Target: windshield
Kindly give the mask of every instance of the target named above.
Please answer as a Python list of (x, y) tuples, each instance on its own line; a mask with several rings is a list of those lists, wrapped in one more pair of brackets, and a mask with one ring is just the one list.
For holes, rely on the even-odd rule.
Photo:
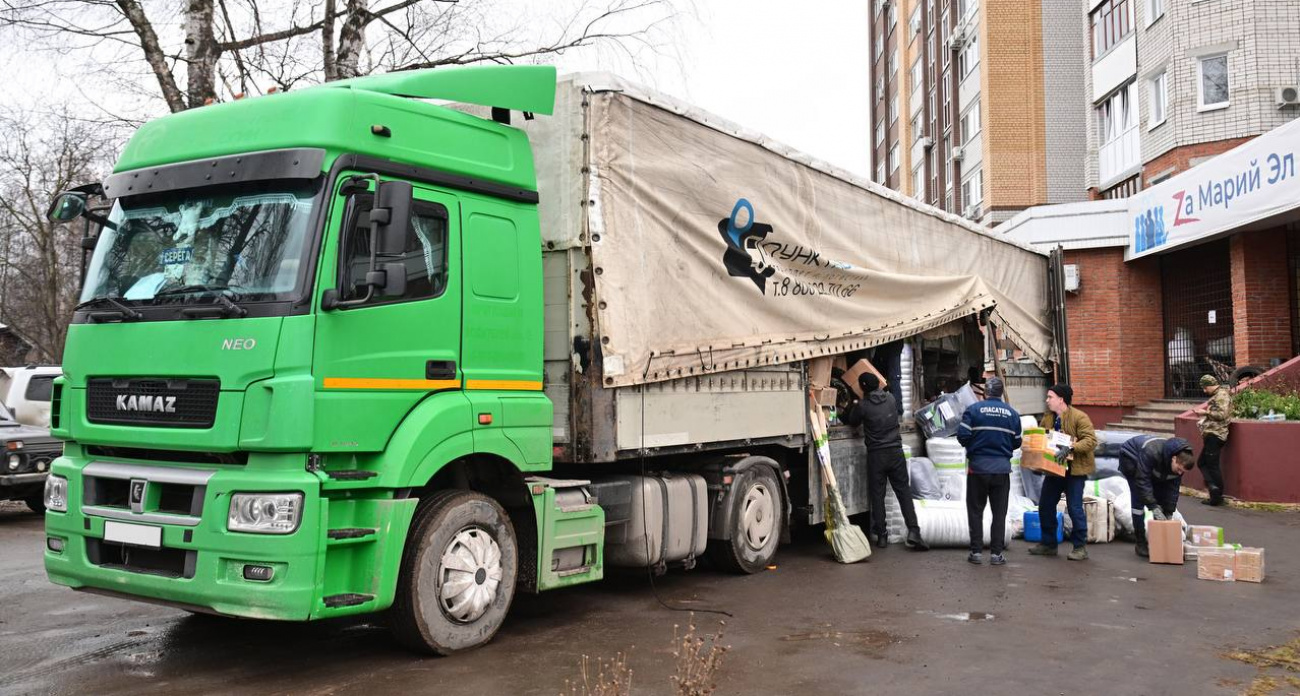
[(81, 297), (81, 303), (107, 296), (122, 300), (153, 304), (187, 302), (207, 291), (229, 291), (239, 300), (296, 300), (295, 291), (308, 236), (308, 226), (319, 182), (300, 187), (255, 190), (248, 186), (189, 190), (138, 201), (116, 202), (95, 249)]

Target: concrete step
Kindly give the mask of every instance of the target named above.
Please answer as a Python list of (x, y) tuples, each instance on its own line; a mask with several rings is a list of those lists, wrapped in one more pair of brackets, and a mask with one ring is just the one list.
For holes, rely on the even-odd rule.
[(1130, 422), (1121, 421), (1116, 423), (1108, 423), (1105, 429), (1112, 430), (1118, 430), (1142, 433), (1165, 436), (1171, 436), (1175, 434), (1172, 425), (1167, 428), (1145, 424), (1137, 424)]
[(1174, 422), (1172, 419), (1152, 418), (1146, 418), (1127, 416), (1118, 423), (1127, 425), (1172, 432), (1174, 431)]
[(1166, 412), (1177, 414), (1193, 408), (1203, 402), (1193, 401), (1183, 401), (1166, 400), (1152, 402), (1139, 406), (1136, 410), (1141, 411)]

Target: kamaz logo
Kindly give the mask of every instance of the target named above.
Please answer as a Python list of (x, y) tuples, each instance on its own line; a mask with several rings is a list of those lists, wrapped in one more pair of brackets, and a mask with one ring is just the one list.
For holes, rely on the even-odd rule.
[(176, 413), (176, 403), (176, 396), (118, 395), (116, 399), (116, 407), (117, 411), (136, 412)]

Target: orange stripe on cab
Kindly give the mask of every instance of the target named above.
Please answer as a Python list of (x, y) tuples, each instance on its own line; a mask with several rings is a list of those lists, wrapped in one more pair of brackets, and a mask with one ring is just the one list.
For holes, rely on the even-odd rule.
[(329, 389), (413, 390), (423, 390), (427, 391), (457, 389), (461, 387), (461, 382), (457, 380), (386, 379), (381, 378), (324, 378), (324, 388)]
[(544, 388), (542, 382), (538, 381), (516, 380), (469, 380), (466, 387), (471, 390), (507, 390), (530, 391), (540, 391)]

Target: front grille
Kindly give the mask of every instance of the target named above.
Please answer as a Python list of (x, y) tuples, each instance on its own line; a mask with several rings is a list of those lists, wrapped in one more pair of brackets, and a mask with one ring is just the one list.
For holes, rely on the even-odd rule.
[(86, 415), (89, 422), (105, 424), (142, 425), (177, 428), (210, 428), (214, 422), (220, 387), (217, 379), (103, 378), (90, 378), (87, 385)]
[(88, 538), (86, 542), (87, 559), (93, 564), (102, 567), (174, 578), (194, 578), (198, 552), (179, 549), (161, 548), (156, 549), (130, 546), (118, 543)]
[[(139, 513), (161, 513), (199, 518), (202, 514), (206, 486), (153, 480), (146, 483), (148, 491), (140, 506)], [(110, 508), (131, 512), (130, 491), (132, 479), (86, 475), (83, 478), (83, 501), (86, 506), (97, 508)]]
[(217, 452), (200, 452), (108, 446), (86, 445), (86, 452), (93, 457), (140, 460), (167, 463), (217, 464), (247, 465), (249, 453), (244, 451), (227, 453)]

